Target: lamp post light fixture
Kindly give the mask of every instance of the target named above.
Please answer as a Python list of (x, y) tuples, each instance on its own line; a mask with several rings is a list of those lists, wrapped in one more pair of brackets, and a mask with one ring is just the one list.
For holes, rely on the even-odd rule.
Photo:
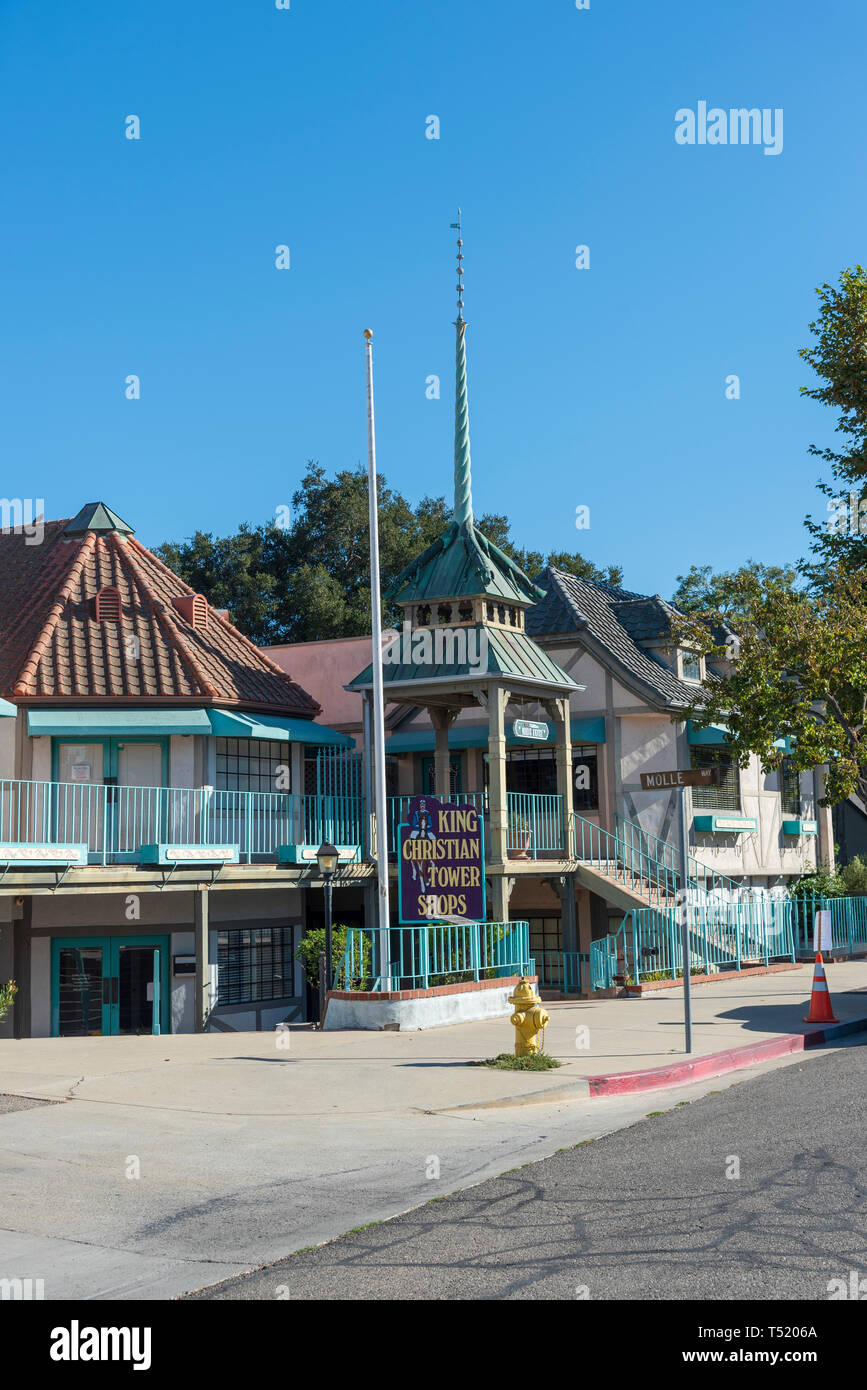
[(332, 881), (339, 862), (339, 853), (337, 848), (329, 842), (322, 842), (316, 856), (320, 875), (324, 884), (325, 912), (325, 946), (326, 968), (325, 990), (331, 988), (333, 972), (332, 939)]

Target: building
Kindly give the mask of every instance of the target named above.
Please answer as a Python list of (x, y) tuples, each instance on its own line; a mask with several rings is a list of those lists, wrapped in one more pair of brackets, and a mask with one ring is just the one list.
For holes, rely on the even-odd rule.
[[(830, 812), (820, 807), (822, 771), (763, 773), (756, 757), (742, 770), (731, 756), (723, 727), (693, 728), (685, 716), (699, 682), (714, 675), (699, 654), (677, 647), (672, 628), (673, 609), (664, 599), (612, 588), (551, 568), (532, 582), (474, 524), (472, 505), (465, 322), (459, 299), (456, 350), (455, 504), (452, 524), (396, 580), (389, 595), (402, 609), (403, 623), (383, 655), (391, 856), (412, 797), (421, 793), (473, 802), (485, 815), (489, 917), (494, 921), (527, 920), (531, 955), (547, 982), (590, 987), (593, 943), (605, 942), (636, 970), (635, 952), (646, 952), (645, 966), (661, 965), (671, 946), (653, 910), (671, 905), (679, 871), (680, 791), (643, 791), (640, 773), (703, 766), (719, 767), (720, 785), (685, 792), (692, 901), (724, 907), (782, 903), (790, 882), (835, 857)], [(309, 688), (341, 717), (341, 726), (371, 753), (372, 667), (348, 678), (360, 638), (269, 649), (274, 660), (292, 669), (298, 653)], [(626, 918), (632, 924), (632, 956), (622, 943)], [(332, 693), (342, 678), (355, 706)], [(714, 953), (706, 938), (695, 945), (709, 957)]]
[(306, 986), (294, 949), (305, 924), (323, 919), (314, 851), (323, 838), (339, 842), (345, 862), (341, 889), (349, 920), (361, 921), (368, 867), (361, 863), (362, 805), (341, 771), (353, 740), (317, 721), (318, 702), (137, 541), (130, 526), (102, 503), (90, 503), (72, 520), (47, 522), (41, 545), (14, 529), (0, 533), (0, 977), (16, 979), (20, 994), (0, 1030), (20, 1036), (83, 1035), (264, 1027), (307, 1016)]

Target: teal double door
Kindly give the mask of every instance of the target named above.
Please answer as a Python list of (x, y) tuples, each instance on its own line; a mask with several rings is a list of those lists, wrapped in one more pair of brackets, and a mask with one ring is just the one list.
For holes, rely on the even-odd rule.
[(125, 1036), (168, 1032), (169, 937), (161, 935), (126, 935), (122, 936), (84, 936), (52, 939), (52, 1036)]

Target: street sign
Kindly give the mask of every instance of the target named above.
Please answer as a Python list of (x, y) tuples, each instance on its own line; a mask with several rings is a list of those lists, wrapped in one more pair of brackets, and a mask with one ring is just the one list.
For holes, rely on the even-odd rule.
[(513, 724), (513, 733), (516, 737), (532, 739), (542, 741), (548, 741), (549, 731), (547, 723), (517, 719)]
[(640, 774), (641, 786), (643, 790), (678, 788), (689, 786), (711, 786), (718, 785), (720, 780), (720, 771), (718, 767), (705, 767), (705, 768), (645, 773)]

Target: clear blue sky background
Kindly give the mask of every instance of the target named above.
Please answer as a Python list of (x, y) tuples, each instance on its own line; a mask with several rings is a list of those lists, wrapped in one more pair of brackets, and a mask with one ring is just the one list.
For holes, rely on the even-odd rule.
[[(517, 541), (543, 549), (581, 549), (598, 563), (621, 562), (629, 587), (667, 594), (692, 561), (728, 568), (751, 556), (775, 563), (802, 553), (804, 512), (824, 509), (807, 444), (832, 438), (833, 418), (797, 393), (811, 375), (796, 355), (815, 311), (814, 287), (867, 256), (864, 89), (867, 13), (861, 0), (728, 0), (724, 5), (595, 0), (582, 12), (569, 0), (366, 0), (294, 0), (288, 12), (268, 0), (90, 0), (77, 4), (0, 0), (0, 90), (4, 193), (0, 435), (4, 496), (45, 497), (48, 516), (72, 515), (85, 500), (105, 499), (150, 543), (264, 520), (289, 499), (310, 457), (332, 471), (366, 459), (362, 328), (375, 329), (379, 469), (413, 500), (451, 486), (455, 207), (463, 205), (475, 508), (508, 511)], [(674, 111), (697, 104), (784, 108), (784, 152), (676, 145)], [(435, 372), (444, 382), (440, 401), (425, 399), (425, 378)], [(127, 373), (141, 376), (141, 401), (123, 398)], [(576, 244), (590, 244), (591, 270), (574, 269)], [(725, 400), (726, 374), (741, 376), (742, 399)], [(575, 531), (576, 505), (590, 505), (591, 530)], [(274, 269), (277, 244), (291, 246), (291, 270)], [(126, 115), (141, 117), (141, 141), (124, 138)], [(425, 117), (440, 117), (440, 141), (425, 139)]]

